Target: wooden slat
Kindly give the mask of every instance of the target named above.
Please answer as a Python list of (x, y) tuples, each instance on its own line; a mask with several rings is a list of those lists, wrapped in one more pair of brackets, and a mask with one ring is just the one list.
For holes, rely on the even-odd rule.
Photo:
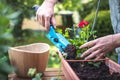
[[(65, 78), (63, 74), (61, 69), (55, 68), (47, 68), (43, 74), (42, 79), (43, 80), (50, 80), (52, 78), (57, 77), (61, 80), (65, 80)], [(8, 75), (9, 79), (10, 80), (32, 80), (30, 79), (20, 78), (16, 77), (15, 79), (15, 76), (17, 74), (13, 73)], [(13, 75), (14, 75), (14, 76), (10, 76)]]
[(63, 76), (63, 74), (61, 70), (62, 69), (57, 69), (53, 68), (55, 69), (51, 68), (49, 68), (42, 74), (47, 77), (56, 76)]
[(57, 68), (46, 68), (45, 72), (50, 71), (55, 71), (53, 72), (57, 71), (61, 71), (61, 69)]
[[(43, 77), (42, 80), (49, 80), (53, 78), (54, 77)], [(60, 79), (58, 80), (66, 80), (64, 76), (57, 77)]]
[(65, 80), (65, 78), (63, 74), (61, 69), (55, 68), (47, 68), (45, 72), (43, 74), (42, 80), (49, 80), (54, 77), (57, 77), (61, 80)]
[(31, 80), (31, 79), (19, 78), (17, 78), (15, 79), (13, 80)]

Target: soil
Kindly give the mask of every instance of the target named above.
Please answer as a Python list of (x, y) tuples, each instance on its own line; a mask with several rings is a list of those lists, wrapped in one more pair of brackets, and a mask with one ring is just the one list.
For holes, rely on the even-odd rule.
[(66, 48), (64, 50), (65, 53), (67, 53), (67, 55), (66, 59), (75, 59), (77, 55), (76, 52), (76, 47), (74, 45), (70, 44), (68, 44)]
[(108, 65), (107, 67), (106, 64), (104, 62), (100, 62), (99, 66), (97, 66), (93, 65), (97, 63), (92, 62), (94, 63), (92, 64), (88, 62), (69, 62), (70, 65), (80, 79), (81, 80), (120, 80), (120, 74), (118, 73), (114, 73), (110, 74), (109, 69)]
[[(109, 71), (109, 67), (104, 63), (106, 62), (103, 61), (99, 62), (68, 62), (77, 75), (80, 79), (81, 80), (120, 80), (120, 73), (117, 73), (113, 72), (112, 75)], [(66, 49), (64, 50), (67, 54), (68, 53), (66, 60), (67, 58), (67, 60), (71, 59), (75, 59), (76, 55), (76, 49), (74, 45), (68, 45)]]

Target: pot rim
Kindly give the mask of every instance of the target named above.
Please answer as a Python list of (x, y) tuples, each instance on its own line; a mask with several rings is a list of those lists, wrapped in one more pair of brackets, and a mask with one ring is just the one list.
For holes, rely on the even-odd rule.
[[(33, 53), (37, 54), (44, 53), (48, 51), (49, 51), (50, 47), (47, 43), (31, 43), (33, 44), (24, 45), (22, 46), (12, 47), (11, 46), (9, 50), (12, 50), (21, 52), (30, 53), (30, 54)], [(35, 45), (41, 45), (45, 46), (45, 49), (41, 51), (33, 51), (25, 50), (23, 49), (24, 50), (18, 48), (22, 48), (26, 46), (26, 47), (33, 46)]]
[(65, 60), (68, 62), (96, 62), (109, 60), (110, 59), (106, 57), (106, 58), (95, 60)]

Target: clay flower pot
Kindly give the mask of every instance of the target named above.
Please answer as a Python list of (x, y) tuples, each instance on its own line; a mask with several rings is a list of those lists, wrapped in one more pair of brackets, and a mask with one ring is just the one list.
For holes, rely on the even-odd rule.
[[(87, 62), (92, 60), (86, 60), (88, 61), (82, 60), (65, 60), (61, 52), (59, 51), (56, 52), (58, 53), (60, 58), (61, 58), (62, 68), (63, 73), (66, 79), (67, 80), (81, 80), (78, 76), (77, 76), (75, 72), (69, 64), (69, 62)], [(108, 58), (104, 58), (106, 59), (95, 60), (98, 61), (105, 61), (105, 63), (109, 68), (109, 70), (110, 74), (111, 74), (115, 72), (116, 72), (120, 73), (120, 65), (114, 62)], [(83, 80), (87, 80), (85, 79), (81, 79)], [(118, 80), (120, 79), (116, 79), (114, 80)], [(104, 72), (103, 71), (103, 73), (104, 73)], [(90, 78), (90, 80), (91, 80), (91, 79)], [(95, 80), (96, 80), (96, 79), (95, 78)], [(100, 80), (101, 80), (101, 79), (100, 78)], [(105, 80), (106, 80), (106, 79), (105, 78)], [(108, 78), (108, 80), (109, 80), (109, 79)], [(111, 80), (111, 79), (110, 78), (110, 80)], [(112, 78), (112, 80), (113, 80), (113, 79)]]
[(37, 72), (44, 72), (47, 66), (48, 61), (49, 49), (50, 48), (48, 44), (44, 43), (32, 43), (34, 44), (24, 45), (25, 46), (11, 47), (9, 50), (9, 56), (11, 65), (13, 65), (16, 69), (17, 76), (22, 77), (28, 77), (27, 74), (29, 69), (32, 68), (36, 68)]

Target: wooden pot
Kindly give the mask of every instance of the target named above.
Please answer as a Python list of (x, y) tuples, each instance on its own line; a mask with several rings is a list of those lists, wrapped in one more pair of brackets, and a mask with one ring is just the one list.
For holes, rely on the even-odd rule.
[(48, 60), (49, 50), (50, 48), (48, 44), (44, 43), (35, 43), (31, 44), (22, 46), (15, 47), (11, 47), (8, 52), (9, 52), (9, 56), (11, 65), (13, 65), (16, 69), (17, 76), (22, 77), (28, 77), (27, 75), (29, 68), (36, 68), (37, 72), (42, 72), (40, 73), (44, 72), (47, 66)]
[[(79, 62), (88, 61), (92, 61), (90, 60), (65, 60), (61, 52), (59, 51), (56, 52), (58, 53), (60, 58), (61, 58), (62, 67), (62, 71), (66, 79), (67, 80), (81, 80), (79, 78), (71, 67), (68, 62)], [(113, 74), (111, 73), (116, 72), (120, 73), (120, 65), (113, 61), (108, 58), (104, 58), (106, 59), (95, 60), (98, 61), (105, 61), (105, 63), (109, 68), (110, 73)]]

